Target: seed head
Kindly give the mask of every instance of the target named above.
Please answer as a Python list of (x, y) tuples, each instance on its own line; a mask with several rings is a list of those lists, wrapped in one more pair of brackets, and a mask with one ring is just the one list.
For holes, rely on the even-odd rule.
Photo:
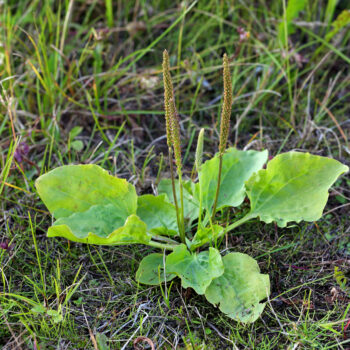
[(169, 56), (167, 50), (164, 50), (163, 55), (163, 72), (164, 94), (164, 103), (165, 113), (166, 125), (167, 143), (170, 148), (173, 144), (171, 129), (170, 110), (170, 101), (173, 97), (173, 87), (171, 79), (170, 70)]
[(170, 126), (172, 138), (174, 152), (175, 162), (177, 167), (177, 171), (181, 173), (182, 165), (181, 153), (180, 136), (180, 131), (179, 120), (175, 104), (175, 102), (174, 98), (171, 98), (169, 102), (170, 110)]
[(223, 59), (223, 70), (224, 92), (224, 98), (221, 115), (220, 132), (220, 137), (219, 152), (222, 156), (226, 148), (228, 137), (230, 126), (230, 121), (232, 105), (233, 98), (232, 94), (232, 90), (231, 75), (229, 67), (229, 62), (228, 58), (226, 54), (224, 54)]
[(178, 116), (176, 108), (174, 95), (172, 82), (170, 72), (169, 56), (167, 51), (164, 49), (163, 56), (163, 70), (164, 92), (164, 100), (166, 121), (167, 141), (169, 147), (173, 147), (175, 160), (178, 171), (181, 172), (182, 166), (181, 154), (180, 137), (180, 129)]

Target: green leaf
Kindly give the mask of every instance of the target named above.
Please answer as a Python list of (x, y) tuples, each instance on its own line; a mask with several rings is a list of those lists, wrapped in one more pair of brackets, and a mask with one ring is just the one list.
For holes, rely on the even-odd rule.
[(46, 312), (46, 308), (41, 304), (36, 304), (32, 309), (31, 307), (31, 311), (35, 313), (39, 313), (41, 314)]
[(54, 227), (67, 224), (77, 238), (85, 238), (89, 233), (93, 233), (102, 237), (106, 237), (116, 229), (124, 225), (125, 219), (123, 215), (117, 211), (114, 205), (109, 204), (107, 205), (96, 205), (92, 206), (86, 211), (73, 214), (67, 217), (63, 217), (56, 220), (53, 226)]
[(219, 225), (211, 225), (213, 226), (198, 229), (198, 230), (192, 240), (193, 241), (190, 241), (188, 245), (189, 247), (192, 251), (197, 248), (200, 247), (209, 242), (214, 242), (225, 233), (225, 228)]
[(219, 309), (229, 317), (235, 320), (247, 323), (255, 321), (263, 311), (266, 303), (259, 303), (270, 294), (270, 284), (268, 275), (260, 274), (260, 270), (256, 261), (248, 255), (241, 253), (230, 253), (222, 258), (224, 266), (224, 273), (219, 277), (213, 280), (205, 293), (207, 300), (214, 305), (219, 305)]
[(76, 126), (74, 127), (70, 130), (69, 135), (70, 139), (72, 140), (76, 137), (83, 131), (83, 127), (80, 126)]
[(51, 316), (52, 318), (53, 323), (58, 323), (62, 321), (63, 320), (63, 316), (61, 312), (54, 310), (48, 310), (47, 313), (47, 315)]
[(140, 219), (146, 223), (148, 231), (154, 234), (173, 236), (178, 234), (177, 220), (175, 206), (169, 202), (165, 194), (157, 196), (149, 195), (145, 195), (138, 197), (138, 201), (137, 214), (140, 218)]
[(82, 141), (80, 140), (76, 140), (71, 142), (71, 146), (75, 151), (80, 152), (84, 147), (84, 145)]
[[(257, 152), (259, 151), (240, 151), (234, 148), (229, 148), (225, 153), (223, 157), (220, 190), (217, 205), (217, 209), (227, 206), (238, 206), (243, 202), (245, 195), (245, 181), (249, 179), (252, 174), (262, 168), (267, 159), (268, 155), (267, 151)], [(216, 193), (219, 164), (219, 157), (217, 155), (204, 163), (199, 174), (199, 182), (196, 186), (195, 196), (199, 202), (201, 194), (203, 208), (210, 211), (214, 203)]]
[[(192, 181), (183, 181), (184, 207), (184, 216), (190, 223), (194, 220), (198, 218), (199, 203), (193, 194), (195, 185)], [(159, 194), (166, 194), (171, 203), (174, 204), (173, 193), (172, 188), (172, 184), (170, 179), (161, 180), (158, 186), (158, 190)], [(176, 195), (179, 204), (180, 202), (180, 198), (179, 181), (175, 179)]]
[[(147, 233), (147, 228), (145, 223), (139, 219), (136, 215), (132, 215), (127, 218), (123, 226), (118, 227), (119, 223), (115, 225), (116, 229), (108, 229), (110, 223), (107, 219), (109, 214), (112, 215), (110, 210), (114, 206), (94, 206), (89, 211), (82, 213), (77, 213), (67, 218), (63, 218), (56, 221), (48, 230), (48, 237), (63, 237), (69, 240), (82, 243), (102, 245), (115, 245), (139, 243), (146, 244), (150, 241), (151, 237)], [(106, 215), (105, 218), (107, 222), (105, 225), (102, 221), (102, 217), (97, 217), (100, 215)], [(88, 223), (84, 221), (88, 219)], [(79, 224), (81, 224), (81, 228), (79, 228)]]
[(330, 41), (339, 31), (350, 23), (350, 10), (348, 9), (346, 9), (342, 11), (338, 16), (332, 23), (333, 29), (332, 31), (328, 32), (325, 38), (326, 41)]
[(289, 0), (287, 8), (286, 7), (285, 21), (280, 22), (278, 29), (278, 37), (281, 43), (285, 45), (286, 34), (285, 31), (285, 26), (287, 26), (287, 31), (288, 35), (292, 34), (295, 32), (295, 28), (292, 22), (292, 21), (298, 17), (300, 11), (302, 11), (305, 7), (307, 3), (307, 0)]
[(169, 274), (167, 273), (164, 277), (164, 258), (163, 254), (157, 253), (153, 253), (143, 258), (136, 273), (135, 277), (138, 282), (143, 284), (150, 285), (158, 285), (166, 281), (170, 281), (177, 276), (173, 274)]
[(108, 343), (108, 339), (106, 335), (103, 333), (96, 332), (96, 341), (98, 346), (98, 350), (110, 350), (110, 348), (107, 343)]
[(185, 245), (183, 244), (175, 247), (173, 252), (166, 257), (166, 269), (167, 273), (175, 274), (181, 278), (183, 288), (191, 287), (200, 295), (204, 294), (206, 289), (210, 284), (213, 279), (223, 274), (224, 268), (219, 251), (214, 248), (209, 248), (209, 251), (205, 251), (198, 254), (194, 253), (190, 253)]
[(146, 226), (136, 215), (137, 199), (135, 188), (125, 180), (114, 177), (97, 165), (71, 165), (57, 168), (40, 177), (36, 182), (38, 193), (50, 211), (57, 219), (48, 232), (49, 237), (61, 236), (76, 242), (112, 245), (119, 244), (142, 243), (147, 244), (152, 236), (147, 235)]
[(105, 205), (112, 204), (120, 213), (125, 218), (132, 214), (136, 214), (137, 198), (135, 188), (125, 180), (109, 175), (107, 171), (96, 165), (91, 164), (89, 165), (71, 165), (59, 167), (41, 176), (37, 179), (35, 184), (38, 192), (41, 198), (49, 210), (56, 219), (69, 216), (77, 212), (83, 212), (95, 205)]
[(316, 221), (321, 217), (328, 198), (328, 190), (341, 173), (348, 171), (348, 167), (333, 159), (299, 152), (289, 152), (276, 156), (273, 160), (268, 163), (266, 170), (261, 170), (250, 178), (246, 183), (247, 189), (247, 193), (251, 203), (251, 210), (248, 216), (253, 217), (259, 216), (261, 220), (267, 223), (274, 221), (281, 227), (285, 227), (288, 221), (293, 221), (300, 222), (301, 220), (310, 221)]

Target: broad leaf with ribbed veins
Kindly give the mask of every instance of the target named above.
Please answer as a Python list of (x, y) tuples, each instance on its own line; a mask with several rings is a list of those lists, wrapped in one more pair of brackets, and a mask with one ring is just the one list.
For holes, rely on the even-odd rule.
[(177, 220), (175, 206), (169, 202), (165, 194), (155, 196), (147, 194), (142, 196), (138, 197), (137, 206), (137, 214), (140, 218), (140, 219), (146, 223), (148, 232), (158, 235), (164, 235), (173, 236), (178, 234)]
[[(216, 208), (219, 209), (226, 206), (238, 206), (243, 202), (245, 195), (245, 181), (249, 179), (251, 175), (261, 169), (266, 161), (268, 155), (267, 151), (257, 152), (259, 151), (241, 151), (234, 148), (230, 148), (223, 154), (223, 160), (219, 195)], [(204, 163), (201, 167), (199, 174), (199, 183), (196, 184), (195, 197), (199, 203), (201, 195), (203, 208), (210, 211), (214, 203), (217, 187), (219, 164), (219, 157), (217, 155)]]
[(60, 236), (76, 242), (112, 245), (119, 244), (142, 243), (147, 244), (151, 237), (147, 232), (146, 226), (136, 214), (137, 198), (135, 188), (125, 180), (109, 175), (108, 172), (96, 165), (70, 165), (57, 168), (38, 178), (36, 186), (40, 196), (56, 220), (48, 231), (48, 237)]
[(192, 287), (199, 295), (204, 294), (206, 289), (210, 284), (213, 279), (221, 275), (224, 271), (222, 260), (219, 251), (214, 248), (209, 248), (209, 250), (198, 253), (190, 253), (185, 245), (181, 244), (175, 248), (173, 252), (166, 257), (166, 272), (168, 273), (175, 274), (181, 278), (183, 288)]
[(170, 281), (177, 276), (174, 274), (165, 273), (164, 266), (164, 262), (165, 258), (163, 254), (157, 253), (153, 253), (143, 258), (141, 261), (135, 277), (137, 281), (143, 284), (150, 285), (158, 285), (163, 282)]
[(246, 323), (253, 322), (259, 317), (265, 307), (265, 303), (260, 303), (270, 295), (270, 287), (269, 276), (260, 273), (260, 269), (256, 261), (248, 255), (241, 253), (230, 253), (222, 258), (224, 266), (224, 273), (213, 281), (206, 290), (205, 295), (208, 301), (214, 305), (218, 305), (220, 310), (232, 319)]
[(137, 201), (137, 196), (134, 186), (129, 183), (125, 180), (109, 175), (107, 171), (98, 166), (93, 164), (87, 165), (69, 165), (59, 167), (39, 177), (35, 183), (38, 192), (41, 198), (49, 210), (56, 219), (69, 216), (74, 213), (79, 212), (84, 212), (94, 205), (105, 205), (112, 204), (125, 218), (130, 215), (136, 213)]
[[(147, 225), (134, 214), (128, 217), (122, 225), (117, 224), (117, 223), (110, 226), (106, 224), (107, 220), (103, 223), (100, 220), (99, 215), (108, 215), (111, 208), (107, 206), (103, 207), (96, 206), (83, 213), (77, 213), (67, 218), (63, 218), (56, 221), (48, 230), (47, 237), (63, 237), (69, 240), (82, 243), (102, 245), (117, 245), (141, 243), (146, 244), (150, 241), (151, 237), (147, 232)], [(101, 224), (102, 231), (97, 224)]]
[(328, 191), (330, 187), (342, 173), (348, 171), (348, 167), (333, 159), (299, 152), (287, 152), (279, 155), (269, 162), (266, 169), (261, 170), (255, 174), (246, 182), (247, 192), (251, 205), (250, 217), (255, 217), (259, 216), (261, 220), (267, 223), (274, 221), (281, 227), (285, 227), (289, 221), (317, 221), (321, 216), (329, 195)]

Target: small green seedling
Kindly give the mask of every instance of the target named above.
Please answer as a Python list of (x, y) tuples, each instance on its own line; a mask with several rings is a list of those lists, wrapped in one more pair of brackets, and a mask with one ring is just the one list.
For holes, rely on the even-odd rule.
[[(202, 164), (203, 140), (203, 130), (199, 134), (195, 165), (198, 175), (198, 182), (183, 179), (179, 124), (171, 80), (168, 54), (165, 50), (163, 64), (166, 128), (171, 179), (164, 179), (159, 183), (157, 196), (149, 194), (138, 196), (134, 186), (125, 180), (110, 175), (98, 165), (67, 165), (55, 169), (37, 179), (36, 186), (40, 196), (55, 219), (54, 223), (48, 230), (48, 237), (60, 236), (75, 242), (104, 245), (143, 244), (162, 249), (163, 252), (150, 254), (141, 261), (135, 278), (138, 282), (149, 285), (159, 285), (179, 277), (184, 288), (192, 288), (232, 319), (243, 322), (254, 322), (263, 311), (270, 292), (269, 275), (261, 274), (258, 264), (252, 257), (237, 251), (222, 256), (217, 248), (223, 236), (249, 220), (258, 218), (265, 223), (276, 222), (279, 227), (285, 227), (288, 222), (315, 221), (321, 217), (328, 198), (328, 190), (340, 175), (348, 171), (348, 167), (333, 159), (294, 151), (280, 154), (267, 163), (266, 169), (262, 169), (268, 158), (268, 151), (242, 151), (235, 148), (226, 148), (228, 136), (232, 102), (231, 81), (228, 58), (224, 55), (224, 98), (221, 116), (220, 144), (218, 154)], [(251, 208), (236, 221), (223, 226), (216, 221), (216, 213), (226, 207), (239, 207), (247, 195)], [(177, 179), (173, 167), (173, 158), (177, 169)]]

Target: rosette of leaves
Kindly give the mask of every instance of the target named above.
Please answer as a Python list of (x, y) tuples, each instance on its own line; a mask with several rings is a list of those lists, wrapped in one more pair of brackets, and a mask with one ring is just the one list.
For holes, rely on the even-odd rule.
[(241, 151), (230, 147), (224, 154), (223, 161), (221, 189), (217, 204), (217, 211), (227, 207), (239, 207), (247, 196), (250, 201), (250, 209), (243, 218), (225, 227), (217, 224), (210, 225), (211, 208), (215, 199), (218, 155), (202, 164), (198, 182), (185, 181), (184, 190), (185, 215), (188, 223), (198, 219), (200, 202), (202, 202), (204, 219), (193, 236), (190, 235), (191, 225), (187, 225), (186, 231), (187, 235), (186, 245), (179, 242), (179, 234), (169, 181), (163, 179), (158, 187), (159, 195), (137, 195), (134, 186), (126, 181), (110, 175), (97, 165), (70, 165), (57, 168), (41, 176), (36, 182), (36, 187), (41, 198), (55, 219), (54, 223), (48, 230), (48, 237), (60, 236), (75, 242), (108, 245), (131, 244), (144, 244), (164, 249), (171, 253), (153, 253), (141, 261), (136, 277), (140, 283), (154, 285), (179, 277), (184, 288), (192, 287), (198, 294), (203, 295), (229, 317), (244, 322), (252, 322), (258, 318), (266, 304), (262, 301), (268, 297), (270, 290), (268, 274), (261, 274), (257, 262), (247, 255), (237, 252), (222, 256), (216, 248), (204, 248), (214, 244), (221, 236), (247, 221), (257, 218), (267, 223), (274, 222), (284, 228), (288, 222), (315, 221), (320, 218), (328, 197), (328, 190), (340, 174), (346, 172), (348, 168), (334, 159), (298, 152), (283, 153), (275, 157), (262, 169), (268, 157), (267, 151)]

